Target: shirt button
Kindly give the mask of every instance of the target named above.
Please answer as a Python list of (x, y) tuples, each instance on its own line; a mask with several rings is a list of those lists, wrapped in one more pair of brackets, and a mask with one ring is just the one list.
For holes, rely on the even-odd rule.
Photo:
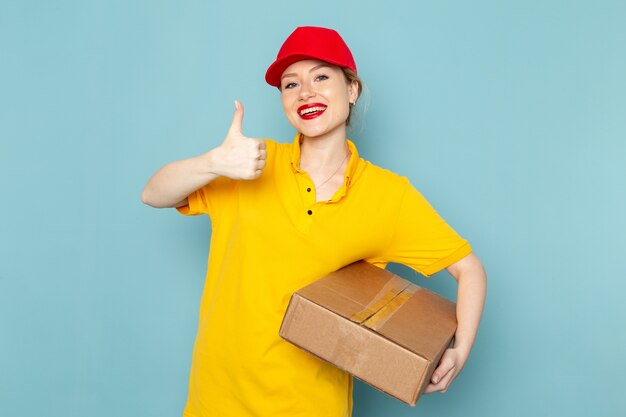
[(307, 213), (310, 215), (312, 215), (313, 211), (312, 213), (312, 210), (308, 210)]
[(311, 192), (311, 188), (307, 188), (306, 192), (307, 190), (307, 192)]

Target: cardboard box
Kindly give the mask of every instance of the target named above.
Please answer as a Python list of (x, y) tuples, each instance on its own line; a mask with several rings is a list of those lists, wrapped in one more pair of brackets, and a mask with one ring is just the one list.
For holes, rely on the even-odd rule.
[(444, 351), (448, 347), (456, 329), (455, 304), (434, 293), (364, 261), (360, 261), (343, 268), (297, 291), (292, 296), (280, 329), (280, 336), (299, 347), (335, 365), (376, 388), (414, 407), (419, 396), (425, 388)]

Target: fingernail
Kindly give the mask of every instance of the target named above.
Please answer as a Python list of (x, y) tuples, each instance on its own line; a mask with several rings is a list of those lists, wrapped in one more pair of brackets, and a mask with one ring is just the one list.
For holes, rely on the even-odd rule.
[(238, 101), (236, 100), (234, 101), (235, 109), (238, 109)]
[(432, 378), (433, 381), (436, 385), (439, 381), (439, 378), (435, 376), (435, 377)]

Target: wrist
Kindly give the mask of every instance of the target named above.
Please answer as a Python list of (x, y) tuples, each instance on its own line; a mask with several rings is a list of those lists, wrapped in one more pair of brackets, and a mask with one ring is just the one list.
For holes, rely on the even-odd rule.
[(219, 153), (219, 146), (209, 151), (204, 154), (200, 155), (199, 160), (199, 170), (202, 175), (208, 175), (212, 177), (212, 179), (221, 175), (216, 162), (220, 159), (216, 157), (216, 153)]
[(453, 345), (453, 349), (454, 349), (461, 355), (466, 358), (469, 356), (472, 346), (472, 344), (466, 341), (460, 340), (459, 340), (455, 338)]

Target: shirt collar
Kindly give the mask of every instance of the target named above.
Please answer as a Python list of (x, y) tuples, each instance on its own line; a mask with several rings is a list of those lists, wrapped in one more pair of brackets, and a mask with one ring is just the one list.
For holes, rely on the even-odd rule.
[[(352, 179), (357, 168), (359, 157), (357, 149), (354, 143), (350, 140), (346, 139), (349, 150), (351, 154), (344, 177), (344, 182), (345, 186), (349, 186)], [(302, 134), (298, 132), (295, 136), (292, 147), (291, 158), (290, 164), (294, 173), (299, 173), (303, 172), (300, 168), (300, 157), (301, 153), (300, 147)]]

